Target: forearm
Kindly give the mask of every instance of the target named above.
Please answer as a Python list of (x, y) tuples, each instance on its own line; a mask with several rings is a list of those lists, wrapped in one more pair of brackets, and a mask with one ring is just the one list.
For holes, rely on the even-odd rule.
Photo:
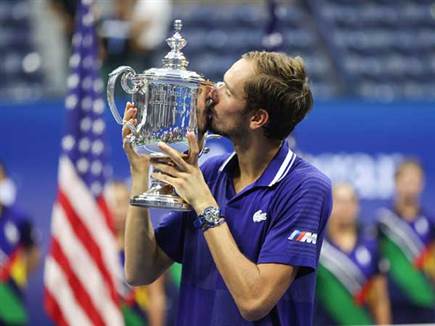
[[(148, 209), (138, 207), (130, 206), (127, 213), (124, 241), (125, 255), (125, 271), (127, 282), (133, 285), (139, 285), (148, 284), (155, 280), (167, 267), (162, 261), (161, 256), (161, 251), (158, 246), (155, 237), (151, 221), (149, 217)], [(147, 190), (147, 177), (132, 177), (132, 183), (131, 196), (137, 195)]]
[(373, 290), (369, 298), (369, 304), (376, 324), (390, 324), (391, 322), (390, 304), (386, 282), (385, 277), (383, 276), (377, 276), (373, 281)]
[(149, 296), (149, 299), (147, 312), (150, 326), (161, 326), (165, 325), (166, 305), (166, 299), (164, 283), (165, 283), (165, 276), (163, 275), (157, 279), (154, 283), (150, 284), (147, 288)]
[(207, 230), (204, 234), (206, 240), (214, 261), (224, 281), (236, 303), (242, 315), (246, 318), (249, 313), (254, 307), (258, 306), (258, 301), (263, 297), (261, 294), (262, 288), (261, 275), (257, 265), (249, 260), (241, 253), (234, 240), (226, 223), (217, 227)]
[(390, 307), (388, 301), (389, 300), (378, 300), (377, 304), (372, 306), (372, 311), (376, 324), (381, 325), (391, 324)]

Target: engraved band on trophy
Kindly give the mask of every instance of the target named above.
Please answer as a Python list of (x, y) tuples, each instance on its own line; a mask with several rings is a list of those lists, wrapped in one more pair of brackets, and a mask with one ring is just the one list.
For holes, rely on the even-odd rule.
[[(168, 159), (165, 154), (160, 151), (158, 144), (161, 140), (173, 148), (182, 153), (188, 150), (188, 145), (186, 136), (188, 131), (198, 132), (197, 111), (197, 100), (201, 87), (212, 84), (198, 74), (187, 70), (188, 62), (181, 50), (187, 43), (180, 33), (182, 26), (181, 20), (175, 20), (174, 25), (175, 31), (174, 35), (166, 40), (172, 50), (163, 58), (163, 68), (151, 68), (138, 75), (131, 67), (125, 66), (119, 67), (109, 74), (107, 93), (109, 107), (117, 123), (121, 125), (126, 124), (132, 133), (130, 140), (137, 154), (164, 159)], [(180, 197), (176, 193), (174, 187), (151, 178), (151, 187), (144, 193), (130, 198), (130, 204), (135, 206), (163, 208), (182, 211), (191, 210), (190, 206)], [(132, 96), (132, 100), (137, 110), (137, 125), (134, 126), (123, 120), (116, 106), (114, 97), (116, 80), (121, 76), (121, 85), (123, 90)]]

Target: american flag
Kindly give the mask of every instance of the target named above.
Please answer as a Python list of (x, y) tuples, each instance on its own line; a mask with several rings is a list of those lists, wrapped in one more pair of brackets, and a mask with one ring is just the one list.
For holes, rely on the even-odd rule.
[(99, 75), (98, 46), (94, 27), (93, 0), (81, 0), (77, 8), (75, 33), (73, 37), (73, 51), (70, 61), (70, 75), (68, 79), (68, 94), (65, 101), (67, 122), (66, 131), (62, 141), (62, 152), (59, 160), (58, 183), (58, 194), (53, 207), (51, 226), (51, 247), (45, 262), (44, 284), (45, 288), (45, 304), (47, 312), (56, 323), (62, 325), (123, 325), (123, 320), (119, 305), (117, 286), (121, 273), (118, 257), (117, 241), (111, 225), (111, 218), (103, 194), (107, 168), (105, 144), (103, 139), (105, 127), (103, 116), (105, 106), (102, 97), (103, 85)]

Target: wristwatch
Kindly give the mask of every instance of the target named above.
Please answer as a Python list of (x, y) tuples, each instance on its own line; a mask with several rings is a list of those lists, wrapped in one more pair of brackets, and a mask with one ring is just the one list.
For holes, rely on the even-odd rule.
[(221, 216), (220, 209), (216, 207), (212, 206), (208, 206), (210, 207), (205, 208), (203, 212), (198, 215), (194, 222), (194, 227), (199, 229), (200, 228), (201, 228), (203, 232), (210, 228), (216, 227), (217, 226), (225, 222), (225, 220), (223, 216)]

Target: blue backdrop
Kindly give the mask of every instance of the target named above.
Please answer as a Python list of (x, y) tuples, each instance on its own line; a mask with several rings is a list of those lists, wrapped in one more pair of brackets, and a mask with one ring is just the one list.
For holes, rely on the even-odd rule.
[[(362, 218), (366, 221), (372, 220), (376, 207), (387, 204), (392, 192), (392, 175), (396, 162), (404, 155), (419, 158), (426, 169), (427, 179), (423, 202), (430, 210), (434, 211), (435, 186), (435, 103), (422, 102), (404, 103), (373, 103), (347, 100), (328, 102), (318, 102), (308, 117), (296, 130), (297, 148), (302, 154), (335, 180), (348, 179), (356, 185), (363, 202)], [(17, 205), (32, 216), (40, 233), (42, 249), (45, 256), (49, 242), (49, 230), (51, 207), (56, 194), (58, 158), (64, 122), (64, 110), (62, 101), (16, 104), (1, 103), (0, 138), (0, 158), (6, 165), (18, 188)], [(43, 311), (43, 288), (42, 279), (43, 263), (31, 277), (27, 297), (32, 325), (44, 325), (49, 323)], [(121, 148), (120, 129), (107, 111), (106, 122), (112, 163), (115, 178), (128, 178), (128, 165)], [(210, 156), (221, 150), (230, 150), (230, 143), (223, 141), (213, 142)]]

